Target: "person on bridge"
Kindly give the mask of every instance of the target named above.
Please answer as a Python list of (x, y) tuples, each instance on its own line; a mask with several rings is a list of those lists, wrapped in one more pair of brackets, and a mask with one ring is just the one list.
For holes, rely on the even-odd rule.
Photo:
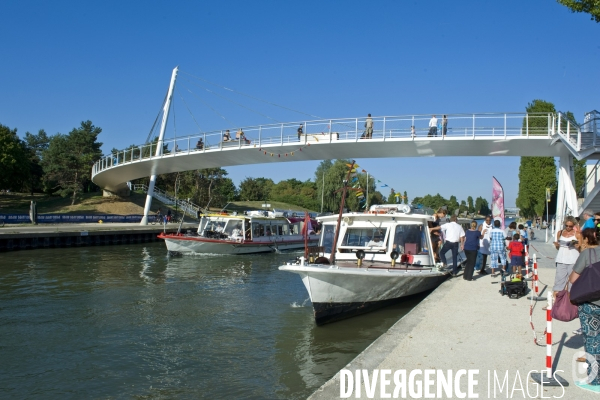
[(301, 137), (303, 134), (303, 124), (300, 124), (298, 129), (297, 130), (298, 140), (301, 141)]
[(437, 119), (435, 115), (432, 115), (432, 117), (429, 122), (429, 130), (428, 135), (429, 137), (436, 136), (437, 136)]
[(199, 138), (197, 143), (196, 148), (198, 150), (202, 150), (203, 148), (203, 142), (202, 138)]
[(226, 130), (223, 136), (223, 141), (229, 141), (231, 140), (230, 131), (228, 130)]
[(442, 132), (443, 136), (446, 136), (447, 132), (447, 126), (448, 122), (447, 117), (446, 115), (443, 115), (442, 124)]
[(364, 125), (365, 127), (365, 133), (366, 133), (365, 137), (368, 139), (372, 138), (373, 130), (373, 121), (371, 117), (371, 114), (369, 113)]
[(245, 134), (241, 128), (236, 132), (236, 140), (243, 141), (246, 143), (248, 143), (250, 142), (246, 139)]

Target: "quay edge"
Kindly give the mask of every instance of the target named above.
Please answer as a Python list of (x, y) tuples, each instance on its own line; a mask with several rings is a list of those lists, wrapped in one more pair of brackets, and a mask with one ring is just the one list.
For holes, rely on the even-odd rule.
[[(163, 232), (163, 226), (141, 226), (137, 224), (123, 224), (118, 225), (78, 224), (43, 226), (23, 226), (5, 227), (0, 230), (0, 252), (4, 252), (20, 250), (29, 250), (51, 248), (78, 247), (100, 245), (114, 245), (153, 242), (160, 240), (157, 236)], [(166, 232), (176, 232), (179, 227), (175, 223), (166, 227)], [(195, 224), (184, 224), (181, 230), (195, 228)]]
[[(343, 368), (354, 373), (357, 369), (367, 370), (372, 380), (374, 370), (390, 370), (392, 374), (398, 370), (406, 370), (407, 376), (412, 371), (419, 369), (451, 370), (455, 373), (461, 369), (478, 369), (476, 392), (482, 398), (488, 398), (488, 386), (493, 387), (488, 380), (488, 370), (492, 379), (495, 370), (501, 382), (507, 373), (510, 389), (517, 380), (517, 372), (524, 387), (534, 394), (536, 383), (527, 376), (529, 372), (545, 371), (546, 353), (544, 330), (546, 326), (546, 311), (542, 310), (547, 301), (533, 302), (532, 319), (539, 345), (534, 344), (532, 329), (529, 322), (530, 300), (525, 296), (518, 299), (510, 299), (499, 293), (499, 277), (477, 276), (474, 281), (464, 281), (460, 275), (443, 283), (386, 332)], [(553, 339), (552, 354), (555, 371), (570, 384), (566, 387), (544, 387), (539, 396), (546, 398), (581, 399), (597, 399), (597, 394), (585, 391), (575, 386), (573, 371), (578, 370), (577, 381), (585, 376), (585, 363), (578, 363), (574, 360), (583, 354), (583, 338), (571, 332), (580, 327), (579, 319), (568, 322), (552, 321)], [(540, 295), (544, 297), (551, 291), (555, 273), (554, 256), (556, 252), (551, 243), (533, 240), (530, 255), (537, 253)], [(315, 400), (340, 398), (340, 371), (335, 376), (320, 387), (308, 399)], [(460, 386), (462, 393), (467, 391), (466, 380), (462, 380)], [(375, 399), (380, 397), (380, 387), (377, 383)], [(393, 380), (387, 392), (394, 392)], [(365, 396), (365, 387), (363, 383), (361, 395)], [(506, 398), (506, 389), (500, 397)], [(349, 398), (355, 398), (355, 392)]]

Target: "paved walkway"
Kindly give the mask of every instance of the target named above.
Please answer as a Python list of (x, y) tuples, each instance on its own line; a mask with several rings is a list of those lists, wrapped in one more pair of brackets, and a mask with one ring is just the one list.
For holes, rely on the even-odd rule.
[[(519, 299), (510, 299), (499, 294), (499, 278), (476, 275), (476, 279), (470, 283), (459, 277), (448, 280), (344, 368), (353, 372), (358, 369), (367, 369), (371, 378), (374, 370), (391, 369), (389, 393), (394, 391), (393, 372), (399, 370), (407, 370), (407, 379), (411, 371), (418, 369), (452, 370), (454, 374), (461, 369), (478, 369), (477, 384), (474, 391), (480, 399), (493, 398), (543, 398), (582, 399), (600, 399), (600, 395), (585, 391), (574, 385), (574, 369), (580, 373), (577, 380), (585, 376), (585, 364), (573, 361), (583, 349), (582, 337), (571, 332), (580, 327), (578, 319), (567, 323), (558, 321), (553, 321), (553, 357), (558, 375), (568, 381), (569, 386), (564, 388), (544, 386), (542, 394), (537, 385), (527, 377), (528, 371), (545, 369), (546, 352), (544, 331), (546, 326), (546, 312), (542, 310), (546, 302), (533, 303), (533, 321), (541, 347), (535, 344), (529, 320), (530, 302), (526, 296)], [(532, 241), (531, 254), (537, 253), (541, 296), (550, 291), (554, 280), (554, 258), (556, 251), (552, 245), (543, 242), (544, 231), (537, 231), (541, 239)], [(312, 395), (309, 399), (340, 399), (340, 372)], [(494, 396), (494, 370), (502, 383), (508, 370), (508, 383), (501, 392), (499, 385)], [(373, 397), (367, 397), (364, 382), (360, 398), (382, 398), (379, 385)], [(463, 392), (467, 391), (466, 379), (462, 379), (460, 387)], [(348, 398), (357, 398), (355, 392)], [(423, 374), (416, 379), (423, 380)]]

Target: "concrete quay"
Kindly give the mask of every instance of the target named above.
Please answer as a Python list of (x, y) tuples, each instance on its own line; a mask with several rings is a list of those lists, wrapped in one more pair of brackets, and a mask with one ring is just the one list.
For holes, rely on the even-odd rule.
[[(435, 396), (428, 398), (493, 398), (516, 399), (544, 398), (579, 399), (600, 399), (600, 395), (578, 388), (574, 382), (586, 378), (586, 364), (574, 361), (583, 354), (583, 337), (572, 332), (580, 327), (579, 318), (567, 323), (554, 320), (552, 324), (552, 352), (554, 371), (570, 385), (565, 387), (541, 387), (529, 377), (527, 373), (545, 371), (546, 355), (546, 312), (541, 308), (547, 305), (546, 301), (533, 302), (528, 299), (531, 293), (519, 299), (510, 299), (500, 294), (500, 277), (476, 275), (473, 281), (464, 281), (462, 274), (445, 282), (339, 372), (308, 398), (312, 400), (350, 398), (388, 398), (387, 394), (394, 398), (394, 372), (405, 369), (407, 386), (410, 373), (415, 370), (451, 370), (454, 379), (459, 370), (480, 370), (474, 375), (473, 396), (468, 393), (467, 375), (463, 375), (450, 397), (442, 390), (438, 396), (436, 374), (432, 376), (433, 384), (428, 391)], [(555, 250), (551, 243), (543, 243), (544, 231), (538, 231), (540, 239), (531, 241), (530, 256), (537, 254), (540, 298), (552, 291), (555, 270), (554, 263)], [(360, 379), (361, 396), (357, 397), (356, 387), (348, 397), (341, 397), (341, 371), (350, 370), (356, 383), (356, 370), (366, 370), (368, 379), (373, 379), (375, 371), (391, 370), (385, 379), (391, 381), (382, 395), (379, 377), (372, 397), (368, 396), (364, 379)], [(534, 344), (534, 333), (530, 324), (530, 305), (533, 305), (532, 318), (539, 345)], [(426, 398), (424, 388), (420, 396), (407, 390), (405, 398)], [(345, 388), (347, 396), (349, 377), (344, 373)], [(422, 373), (415, 378), (425, 384), (425, 378)]]
[[(179, 224), (171, 223), (164, 228), (161, 224), (142, 226), (137, 223), (84, 223), (80, 224), (34, 225), (13, 225), (0, 228), (0, 252), (19, 250), (26, 250), (62, 247), (100, 245), (111, 245), (149, 242), (158, 240), (157, 235), (165, 230), (170, 233), (177, 231)], [(197, 223), (184, 223), (181, 230), (197, 229)]]

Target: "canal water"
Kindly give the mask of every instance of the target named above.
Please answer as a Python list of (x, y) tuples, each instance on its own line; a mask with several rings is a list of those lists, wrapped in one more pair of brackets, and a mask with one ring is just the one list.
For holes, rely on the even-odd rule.
[(163, 243), (38, 250), (0, 254), (0, 398), (133, 398), (304, 399), (331, 377), (411, 309), (419, 300), (411, 300), (362, 316), (321, 327), (315, 327), (308, 297), (298, 275), (276, 270), (283, 261), (295, 257), (294, 253), (239, 256), (168, 257)]

